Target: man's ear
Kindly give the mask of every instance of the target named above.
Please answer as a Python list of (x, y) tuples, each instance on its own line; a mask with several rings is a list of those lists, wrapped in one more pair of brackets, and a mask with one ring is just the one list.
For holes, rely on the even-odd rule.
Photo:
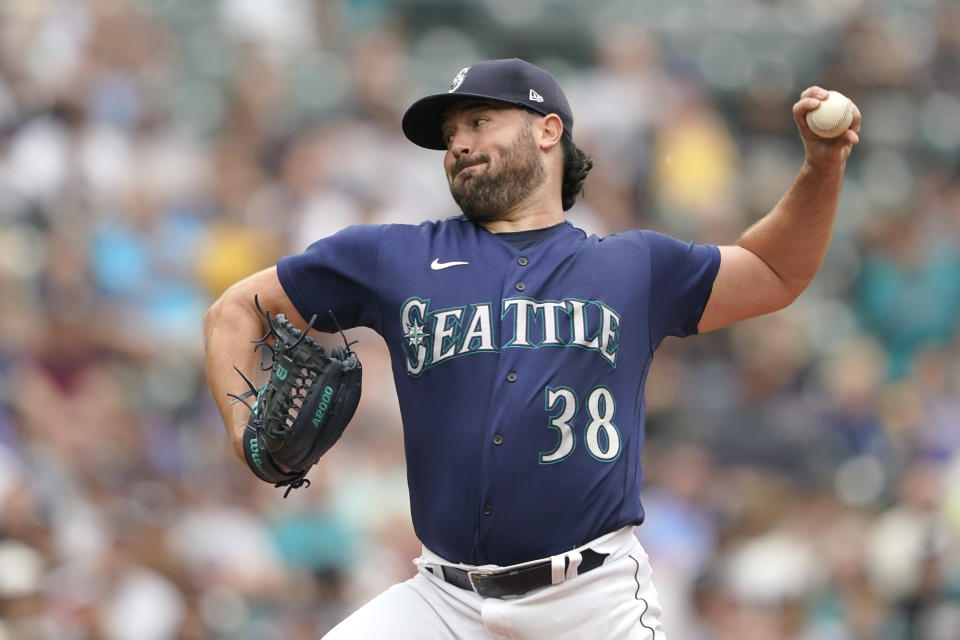
[(539, 144), (542, 150), (548, 151), (560, 142), (563, 131), (563, 125), (561, 119), (555, 114), (550, 114), (543, 117), (540, 122), (540, 137)]

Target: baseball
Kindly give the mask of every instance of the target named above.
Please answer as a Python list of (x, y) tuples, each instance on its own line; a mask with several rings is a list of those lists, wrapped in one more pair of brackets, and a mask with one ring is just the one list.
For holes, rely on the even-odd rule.
[(823, 100), (818, 108), (806, 114), (806, 121), (811, 130), (819, 136), (826, 138), (833, 138), (840, 135), (849, 128), (853, 121), (854, 111), (852, 100), (837, 91), (829, 91), (827, 98)]

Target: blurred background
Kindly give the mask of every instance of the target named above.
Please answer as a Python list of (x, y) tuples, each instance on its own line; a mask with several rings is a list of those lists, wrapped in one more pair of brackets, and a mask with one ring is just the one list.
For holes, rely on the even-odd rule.
[(552, 70), (564, 86), (576, 115), (576, 140), (597, 163), (570, 218), (592, 234), (646, 227), (698, 242), (729, 243), (777, 201), (803, 160), (790, 109), (804, 87), (818, 84), (850, 95), (864, 112), (862, 140), (851, 157), (831, 252), (812, 286), (787, 310), (701, 337), (663, 343), (648, 382), (647, 521), (637, 532), (650, 554), (670, 636), (679, 640), (955, 640), (960, 638), (960, 186), (960, 6), (953, 0), (470, 0), (0, 0), (0, 640), (25, 639), (316, 638), (386, 586), (411, 576), (419, 547), (409, 520), (400, 424), (385, 348), (373, 332), (350, 330), (367, 370), (361, 409), (342, 440), (311, 474), (313, 485), (284, 499), (235, 458), (202, 379), (202, 313), (229, 284), (351, 223), (414, 222), (454, 215), (438, 153), (416, 148), (401, 137), (399, 116), (415, 97), (444, 89), (460, 68), (480, 59), (520, 56)]

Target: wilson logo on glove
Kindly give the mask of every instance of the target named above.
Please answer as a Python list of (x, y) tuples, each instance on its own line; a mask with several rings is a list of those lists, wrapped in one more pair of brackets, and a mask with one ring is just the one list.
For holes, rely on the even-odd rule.
[(257, 467), (262, 469), (262, 460), (259, 454), (259, 447), (257, 439), (255, 438), (250, 440), (249, 444), (251, 452), (251, 457)]

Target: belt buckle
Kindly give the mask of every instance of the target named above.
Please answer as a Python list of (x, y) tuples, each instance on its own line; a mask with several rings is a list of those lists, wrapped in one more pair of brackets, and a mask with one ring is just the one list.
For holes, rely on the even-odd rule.
[(486, 589), (485, 585), (482, 582), (483, 579), (493, 577), (496, 573), (487, 571), (477, 570), (468, 570), (467, 575), (468, 579), (473, 590), (479, 595), (484, 596)]

